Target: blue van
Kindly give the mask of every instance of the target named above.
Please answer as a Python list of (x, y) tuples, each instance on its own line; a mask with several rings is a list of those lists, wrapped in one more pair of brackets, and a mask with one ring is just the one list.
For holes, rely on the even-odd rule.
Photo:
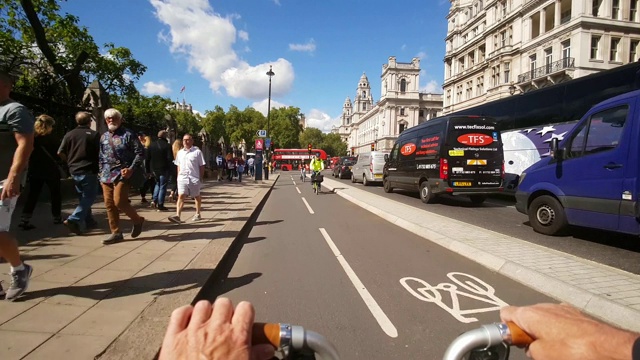
[(561, 234), (570, 225), (614, 231), (636, 235), (640, 235), (640, 204), (638, 200), (640, 193), (639, 171), (640, 167), (640, 89), (608, 99), (592, 107), (573, 128), (564, 135), (562, 140), (555, 138), (550, 141), (551, 156), (543, 159), (528, 168), (521, 174), (516, 195), (516, 210), (528, 215), (531, 225), (536, 232), (548, 235)]

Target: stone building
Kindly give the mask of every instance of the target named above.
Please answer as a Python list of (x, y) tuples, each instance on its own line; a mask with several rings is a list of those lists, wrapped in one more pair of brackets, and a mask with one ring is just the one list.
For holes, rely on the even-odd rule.
[(451, 7), (447, 17), (448, 31), (445, 39), (444, 114), (450, 113), (509, 96), (515, 95), (604, 70), (638, 60), (638, 47), (640, 40), (639, 0), (451, 0)]
[(388, 63), (382, 66), (381, 83), (381, 97), (379, 101), (374, 103), (371, 87), (366, 74), (362, 75), (358, 84), (353, 102), (348, 96), (343, 105), (343, 109), (339, 126), (333, 128), (331, 132), (339, 134), (348, 145), (349, 152), (356, 154), (370, 151), (373, 143), (376, 150), (391, 150), (395, 140), (402, 131), (406, 129), (438, 116), (442, 114), (442, 94), (434, 94), (421, 92), (419, 87), (420, 67), (420, 60), (414, 57), (410, 63), (397, 62), (394, 56), (388, 58)]

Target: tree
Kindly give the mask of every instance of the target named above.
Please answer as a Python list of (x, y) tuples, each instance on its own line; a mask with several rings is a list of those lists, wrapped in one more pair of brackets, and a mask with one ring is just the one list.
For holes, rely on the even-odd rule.
[(341, 139), (339, 134), (334, 133), (330, 133), (325, 136), (323, 141), (322, 148), (324, 150), (329, 154), (333, 156), (346, 156), (347, 152), (348, 145)]
[(167, 127), (165, 116), (170, 113), (167, 109), (172, 103), (170, 99), (156, 95), (151, 97), (144, 96), (136, 92), (127, 96), (112, 96), (112, 105), (120, 111), (127, 122), (132, 123), (139, 127), (153, 132), (158, 131)]
[(206, 111), (203, 119), (202, 120), (202, 125), (205, 130), (209, 135), (212, 142), (217, 145), (220, 138), (228, 139), (227, 133), (225, 125), (225, 113), (221, 106), (215, 106), (214, 111)]
[[(308, 144), (312, 144), (313, 148), (317, 149), (323, 146), (325, 135), (322, 131), (316, 128), (306, 128), (300, 135), (299, 148), (306, 149)], [(327, 149), (322, 149), (325, 150)]]
[[(76, 105), (80, 103), (86, 87), (93, 79), (98, 79), (109, 92), (119, 94), (130, 94), (137, 91), (134, 84), (146, 70), (145, 66), (133, 58), (129, 49), (115, 46), (109, 43), (105, 45), (107, 55), (103, 56), (86, 28), (78, 25), (78, 18), (70, 14), (60, 15), (59, 0), (0, 0), (0, 65), (11, 72), (23, 74), (24, 80), (19, 82), (17, 90), (23, 93), (40, 97), (44, 94), (55, 95), (48, 98), (65, 99), (68, 104)], [(59, 87), (62, 83), (66, 84), (65, 88)], [(31, 89), (35, 89), (39, 92), (34, 94)]]
[(271, 110), (270, 128), (271, 134), (268, 134), (272, 141), (276, 143), (279, 148), (297, 148), (300, 144), (300, 133), (302, 132), (302, 128), (300, 124), (300, 119), (302, 115), (299, 108), (290, 106)]

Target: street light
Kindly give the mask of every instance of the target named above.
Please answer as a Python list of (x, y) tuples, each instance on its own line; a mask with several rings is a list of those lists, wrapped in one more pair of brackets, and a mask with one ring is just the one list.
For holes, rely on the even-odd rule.
[(514, 95), (518, 90), (518, 93), (522, 94), (524, 92), (521, 89), (515, 86), (514, 86), (513, 82), (512, 82), (508, 89), (509, 89), (509, 91), (510, 95)]
[[(272, 71), (272, 67), (270, 64), (270, 69), (266, 74), (269, 78), (269, 86), (268, 101), (267, 130), (267, 137), (271, 139), (272, 140), (273, 139), (270, 132), (270, 111), (271, 89), (271, 78), (276, 74)], [(268, 152), (267, 160), (270, 164), (270, 152), (271, 142), (269, 145)]]

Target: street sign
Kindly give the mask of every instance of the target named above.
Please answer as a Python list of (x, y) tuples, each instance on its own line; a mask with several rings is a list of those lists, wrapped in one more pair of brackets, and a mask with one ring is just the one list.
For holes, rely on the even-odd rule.
[(259, 137), (263, 137), (263, 138), (267, 136), (267, 131), (265, 130), (258, 130), (256, 133), (257, 136)]
[(264, 147), (264, 140), (262, 139), (256, 139), (255, 142), (255, 150), (260, 151), (262, 151)]
[(268, 138), (266, 139), (265, 140), (265, 146), (268, 150), (271, 146), (271, 140), (272, 139)]

